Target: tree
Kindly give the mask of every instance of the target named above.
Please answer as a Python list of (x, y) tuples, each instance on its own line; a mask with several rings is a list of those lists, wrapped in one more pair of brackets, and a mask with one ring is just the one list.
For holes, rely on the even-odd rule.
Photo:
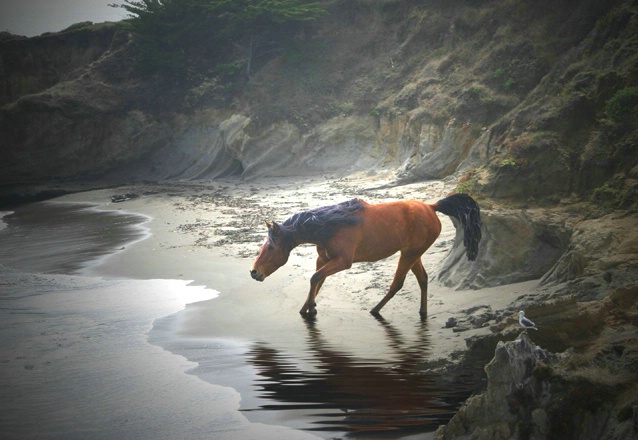
[(282, 39), (290, 38), (297, 25), (318, 18), (324, 11), (319, 2), (312, 0), (126, 0), (124, 4), (110, 6), (123, 8), (130, 14), (125, 26), (135, 35), (141, 54), (140, 66), (146, 71), (162, 72), (171, 76), (183, 77), (189, 67), (197, 58), (218, 61), (230, 52), (233, 47), (244, 47), (243, 54), (249, 76), (254, 61), (256, 48), (281, 44)]

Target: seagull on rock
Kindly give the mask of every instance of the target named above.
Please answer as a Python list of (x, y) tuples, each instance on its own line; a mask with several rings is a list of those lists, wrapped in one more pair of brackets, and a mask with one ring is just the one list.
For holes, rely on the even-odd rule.
[(520, 326), (526, 329), (531, 329), (538, 330), (534, 322), (525, 317), (525, 315), (524, 311), (519, 311), (519, 322)]

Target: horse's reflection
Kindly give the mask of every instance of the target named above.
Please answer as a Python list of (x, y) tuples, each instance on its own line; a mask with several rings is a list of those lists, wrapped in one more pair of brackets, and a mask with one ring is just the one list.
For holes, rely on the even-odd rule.
[(262, 391), (260, 396), (272, 402), (260, 407), (267, 410), (324, 410), (310, 413), (312, 429), (346, 431), (354, 435), (358, 433), (395, 430), (394, 439), (408, 433), (430, 431), (448, 420), (469, 393), (467, 386), (451, 386), (443, 377), (424, 373), (422, 366), (428, 356), (429, 336), (425, 323), (419, 325), (415, 342), (408, 344), (396, 328), (379, 316), (378, 321), (383, 326), (387, 340), (394, 354), (391, 360), (371, 360), (358, 357), (332, 348), (322, 335), (318, 324), (313, 321), (307, 321), (309, 357), (305, 359), (294, 359), (264, 344), (258, 344), (251, 350), (249, 358), (259, 372), (258, 386)]

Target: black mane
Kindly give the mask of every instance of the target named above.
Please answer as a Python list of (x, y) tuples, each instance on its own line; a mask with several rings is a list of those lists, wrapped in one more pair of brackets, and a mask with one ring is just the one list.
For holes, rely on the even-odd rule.
[[(328, 240), (342, 227), (358, 223), (362, 220), (355, 214), (364, 208), (360, 200), (355, 198), (349, 201), (313, 209), (295, 214), (286, 220), (280, 225), (282, 234), (282, 242), (284, 246), (290, 248), (302, 243), (324, 243)], [(269, 237), (271, 241), (273, 240), (272, 233), (272, 229)]]

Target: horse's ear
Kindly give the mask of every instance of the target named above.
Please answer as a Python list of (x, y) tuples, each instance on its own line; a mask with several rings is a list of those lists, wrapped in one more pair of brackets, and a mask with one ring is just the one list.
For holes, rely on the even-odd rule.
[(274, 222), (271, 224), (271, 228), (273, 233), (275, 237), (279, 237), (281, 233), (281, 229), (279, 224), (275, 222)]
[(281, 234), (281, 230), (280, 225), (273, 221), (272, 223), (265, 221), (266, 225), (269, 231), (269, 232), (273, 238), (279, 238)]

